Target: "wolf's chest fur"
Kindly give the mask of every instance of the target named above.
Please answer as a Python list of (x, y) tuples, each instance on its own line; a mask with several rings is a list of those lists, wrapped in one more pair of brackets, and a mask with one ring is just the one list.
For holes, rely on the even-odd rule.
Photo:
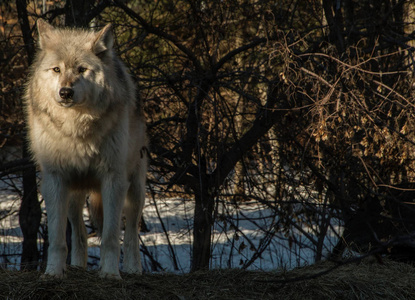
[(107, 139), (111, 140), (111, 127), (113, 124), (110, 119), (106, 118), (104, 123), (102, 118), (95, 118), (87, 114), (76, 114), (67, 112), (54, 119), (52, 115), (42, 114), (34, 119), (35, 126), (32, 132), (32, 136), (33, 146), (41, 164), (60, 168), (71, 172), (75, 170), (83, 174), (93, 166), (99, 167), (100, 162), (103, 158), (101, 153)]

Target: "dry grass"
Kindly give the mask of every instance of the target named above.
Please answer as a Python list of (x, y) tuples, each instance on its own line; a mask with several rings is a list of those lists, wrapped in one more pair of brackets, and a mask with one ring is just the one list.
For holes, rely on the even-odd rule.
[(122, 281), (113, 281), (98, 278), (97, 273), (73, 269), (69, 269), (66, 280), (40, 280), (40, 272), (32, 272), (0, 271), (0, 299), (180, 299), (329, 299), (413, 299), (415, 288), (415, 268), (406, 264), (387, 261), (382, 264), (367, 260), (359, 264), (349, 264), (332, 269), (336, 265), (329, 263), (324, 263), (284, 273), (270, 272), (252, 272), (237, 270), (218, 270), (181, 275), (163, 274), (148, 274), (141, 276), (134, 276), (124, 275)]

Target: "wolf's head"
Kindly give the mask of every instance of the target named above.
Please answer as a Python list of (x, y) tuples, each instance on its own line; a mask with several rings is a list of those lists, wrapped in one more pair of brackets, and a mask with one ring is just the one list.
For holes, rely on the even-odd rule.
[[(38, 20), (37, 25), (39, 36), (38, 46), (40, 51), (39, 56), (40, 72), (39, 76), (49, 87), (45, 92), (59, 105), (63, 107), (82, 106), (92, 106), (96, 107), (98, 101), (102, 101), (100, 95), (104, 89), (105, 81), (104, 75), (106, 66), (108, 67), (112, 62), (113, 48), (113, 38), (110, 24), (106, 26), (101, 30), (97, 32), (78, 29), (56, 28), (42, 20)], [(100, 103), (102, 108), (107, 103)]]

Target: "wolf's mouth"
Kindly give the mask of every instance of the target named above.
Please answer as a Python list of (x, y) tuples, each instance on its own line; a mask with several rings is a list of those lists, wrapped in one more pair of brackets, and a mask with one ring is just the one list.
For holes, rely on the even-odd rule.
[(66, 107), (70, 107), (74, 105), (75, 103), (73, 99), (74, 94), (74, 90), (70, 87), (62, 87), (59, 91), (59, 100), (57, 101), (61, 106)]
[(73, 106), (75, 104), (72, 100), (70, 101), (58, 101), (58, 104), (63, 107), (67, 108)]

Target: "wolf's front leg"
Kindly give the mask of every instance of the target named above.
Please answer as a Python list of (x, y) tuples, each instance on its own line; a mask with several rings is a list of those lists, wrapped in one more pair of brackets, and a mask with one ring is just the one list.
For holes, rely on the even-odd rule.
[(103, 206), (103, 227), (101, 249), (101, 276), (120, 279), (119, 266), (120, 244), (119, 235), (120, 237), (120, 222), (124, 201), (128, 186), (125, 176), (118, 174), (116, 175), (108, 175), (102, 182), (102, 189), (101, 187)]
[(66, 268), (66, 259), (67, 255), (66, 234), (67, 214), (68, 206), (67, 187), (59, 174), (49, 173), (44, 171), (42, 181), (41, 192), (45, 201), (47, 214), (48, 226), (49, 243), (47, 265), (45, 275), (49, 275), (54, 277), (61, 278), (64, 276), (64, 272)]

